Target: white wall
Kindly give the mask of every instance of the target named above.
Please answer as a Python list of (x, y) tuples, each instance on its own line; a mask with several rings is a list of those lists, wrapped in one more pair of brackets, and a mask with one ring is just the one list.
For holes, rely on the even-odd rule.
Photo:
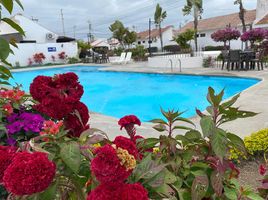
[[(34, 53), (42, 53), (44, 54), (46, 58), (43, 63), (52, 63), (52, 59), (51, 57), (53, 54), (56, 58), (56, 62), (61, 62), (58, 58), (58, 54), (64, 51), (68, 57), (77, 57), (78, 53), (78, 47), (76, 42), (72, 42), (68, 43), (47, 43), (43, 44), (29, 43), (21, 43), (17, 44), (19, 49), (12, 47), (14, 54), (10, 54), (7, 60), (9, 62), (13, 65), (15, 66), (16, 62), (19, 62), (20, 66), (27, 66), (28, 64), (28, 60), (29, 58), (33, 58)], [(54, 47), (56, 48), (56, 52), (48, 52), (48, 47)]]
[[(222, 42), (215, 42), (211, 37), (211, 35), (217, 30), (209, 30), (205, 31), (201, 31), (198, 33), (199, 35), (205, 33), (205, 37), (198, 37), (198, 47), (201, 48), (205, 47), (206, 46), (222, 46), (225, 44)], [(232, 40), (231, 43), (231, 49), (241, 49), (242, 47), (242, 42), (239, 38), (238, 40)], [(194, 50), (194, 41), (191, 41), (191, 45)], [(242, 28), (236, 28), (241, 32), (242, 32)]]
[(266, 0), (258, 0), (257, 2), (256, 17), (256, 21), (258, 21), (262, 19), (268, 12), (268, 1)]

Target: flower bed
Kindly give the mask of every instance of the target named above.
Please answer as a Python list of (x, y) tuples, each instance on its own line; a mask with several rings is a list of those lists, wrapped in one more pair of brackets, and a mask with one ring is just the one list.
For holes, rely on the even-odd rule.
[[(164, 118), (152, 120), (155, 129), (163, 134), (158, 138), (145, 138), (138, 134), (136, 127), (141, 125), (140, 119), (133, 115), (125, 116), (118, 121), (118, 128), (127, 132), (128, 137), (117, 136), (112, 142), (106, 133), (91, 127), (88, 122), (90, 117), (87, 107), (80, 100), (84, 92), (76, 74), (72, 73), (54, 75), (53, 77), (41, 76), (36, 77), (30, 87), (31, 96), (27, 95), (17, 87), (12, 90), (1, 89), (1, 115), (0, 178), (0, 183), (7, 191), (8, 198), (35, 199), (45, 199), (112, 200), (181, 199), (185, 200), (196, 199), (263, 199), (247, 187), (239, 186), (237, 179), (240, 172), (232, 161), (228, 159), (227, 153), (234, 147), (242, 152), (246, 150), (244, 143), (238, 136), (222, 129), (221, 125), (238, 118), (253, 117), (256, 113), (240, 110), (233, 106), (239, 95), (224, 103), (221, 102), (224, 94), (223, 90), (217, 95), (213, 89), (209, 87), (207, 99), (210, 105), (207, 109), (207, 115), (197, 109), (197, 113), (200, 117), (201, 132), (196, 129), (194, 123), (182, 117), (183, 113), (173, 110), (165, 111), (161, 109)], [(178, 129), (185, 130), (185, 135), (175, 134)]]

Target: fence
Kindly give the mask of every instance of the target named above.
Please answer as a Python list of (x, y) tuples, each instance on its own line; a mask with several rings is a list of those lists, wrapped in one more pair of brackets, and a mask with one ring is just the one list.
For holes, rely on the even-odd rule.
[[(14, 54), (10, 54), (7, 60), (10, 63), (14, 66), (27, 66), (29, 62), (29, 58), (31, 58), (32, 59), (34, 54), (37, 53), (42, 53), (44, 54), (46, 58), (43, 63), (45, 64), (48, 63), (58, 63), (63, 62), (62, 60), (58, 58), (58, 54), (62, 52), (66, 52), (64, 53), (69, 57), (77, 57), (78, 53), (78, 47), (76, 42), (69, 42), (67, 43), (41, 43), (43, 44), (35, 43), (21, 43), (17, 44), (19, 48), (12, 47), (12, 52), (13, 50)], [(55, 60), (51, 57), (54, 56)]]

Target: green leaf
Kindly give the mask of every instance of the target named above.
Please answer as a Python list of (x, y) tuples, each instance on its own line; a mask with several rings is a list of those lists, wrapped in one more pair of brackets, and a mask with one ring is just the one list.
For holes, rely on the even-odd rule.
[(219, 198), (222, 195), (223, 191), (223, 179), (221, 175), (218, 171), (213, 171), (210, 177), (211, 181), (212, 189), (213, 187), (214, 191)]
[(251, 191), (250, 190), (249, 194), (246, 195), (249, 199), (254, 200), (265, 200), (257, 194)]
[(10, 14), (12, 13), (13, 9), (13, 0), (1, 0), (0, 3), (7, 9)]
[(137, 146), (139, 150), (141, 147), (142, 149), (147, 150), (155, 147), (155, 145), (159, 143), (159, 139), (157, 138), (148, 138), (146, 139), (145, 139), (140, 142), (139, 141)]
[(171, 129), (174, 130), (178, 129), (183, 130), (191, 130), (193, 129), (185, 126), (175, 126)]
[(6, 40), (1, 37), (0, 38), (0, 58), (1, 60), (5, 60), (8, 56), (10, 52), (10, 48), (9, 44)]
[(4, 74), (10, 77), (12, 77), (11, 71), (7, 68), (1, 65), (0, 66), (0, 74)]
[(191, 124), (195, 127), (195, 125), (191, 120), (181, 117), (177, 117), (177, 119), (176, 117), (174, 121), (181, 121)]
[(208, 137), (212, 135), (213, 135), (215, 127), (214, 123), (211, 118), (212, 117), (206, 116), (204, 117), (202, 117), (200, 121), (200, 123), (202, 131), (204, 137)]
[(216, 130), (215, 134), (212, 135), (211, 142), (212, 148), (214, 152), (218, 157), (222, 158), (226, 155), (227, 149), (227, 141), (226, 132), (224, 130), (220, 129), (216, 129)]
[(163, 124), (167, 125), (167, 124), (164, 120), (160, 119), (156, 119), (149, 121), (152, 123), (156, 123)]
[(13, 28), (18, 31), (21, 35), (25, 35), (25, 33), (21, 27), (16, 23), (15, 22), (8, 18), (2, 18), (1, 20), (5, 22), (11, 26)]
[(237, 100), (240, 96), (240, 94), (238, 94), (234, 96), (231, 100), (225, 102), (220, 106), (223, 107), (225, 109), (231, 107)]
[(195, 177), (195, 178), (192, 185), (191, 190), (191, 192), (192, 200), (202, 200), (205, 196), (209, 186), (209, 180), (207, 176), (205, 175), (203, 176), (199, 176)]
[(227, 135), (227, 137), (230, 141), (232, 146), (241, 151), (242, 152), (246, 153), (247, 151), (243, 140), (238, 136), (234, 134), (228, 132)]
[(50, 200), (55, 199), (57, 188), (57, 182), (52, 183), (44, 192), (43, 192), (38, 195), (40, 200), (46, 200), (50, 199), (52, 199)]
[(233, 188), (224, 187), (224, 195), (230, 200), (237, 200), (237, 197), (236, 190)]
[(201, 133), (199, 131), (195, 130), (192, 130), (188, 131), (185, 135), (186, 138), (190, 140), (197, 140), (202, 139)]
[(18, 5), (23, 9), (24, 9), (22, 3), (21, 4), (20, 0), (15, 0)]
[(157, 124), (159, 125), (155, 125), (153, 128), (158, 131), (161, 132), (163, 132), (167, 130), (165, 126), (161, 124)]
[(223, 90), (217, 95), (215, 95), (215, 92), (213, 88), (209, 87), (208, 92), (207, 99), (210, 103), (212, 105), (215, 107), (218, 107), (220, 104), (222, 100), (224, 94), (224, 90)]
[(70, 142), (62, 145), (60, 152), (60, 156), (65, 164), (75, 173), (77, 173), (79, 170), (81, 162), (81, 158), (80, 149), (79, 145), (75, 142)]

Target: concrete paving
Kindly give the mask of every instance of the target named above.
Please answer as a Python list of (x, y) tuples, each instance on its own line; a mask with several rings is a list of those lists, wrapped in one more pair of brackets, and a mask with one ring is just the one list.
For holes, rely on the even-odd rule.
[[(244, 110), (253, 111), (259, 113), (257, 116), (251, 118), (241, 119), (226, 124), (222, 127), (238, 135), (242, 138), (249, 135), (254, 132), (263, 128), (268, 128), (268, 69), (261, 71), (230, 71), (222, 70), (218, 68), (183, 68), (181, 73), (177, 68), (173, 72), (168, 68), (157, 68), (147, 67), (147, 62), (140, 62), (124, 65), (120, 65), (102, 64), (100, 65), (106, 67), (99, 70), (112, 71), (117, 71), (149, 73), (172, 73), (181, 74), (204, 75), (229, 76), (242, 77), (251, 77), (260, 79), (262, 81), (257, 84), (243, 91), (236, 105), (240, 107)], [(102, 130), (108, 134), (111, 140), (118, 135), (125, 135), (124, 131), (120, 131), (119, 127), (117, 124), (118, 119), (100, 114), (91, 112), (91, 117), (90, 121), (91, 127), (97, 128)], [(138, 127), (138, 134), (142, 135), (145, 137), (158, 137), (159, 133), (154, 130), (151, 123), (143, 123), (141, 127)], [(197, 129), (200, 129), (199, 124), (199, 117), (194, 117), (190, 119), (192, 119), (197, 125)], [(183, 132), (178, 131), (178, 134), (183, 133)], [(14, 70), (17, 71), (22, 71), (20, 70)]]

